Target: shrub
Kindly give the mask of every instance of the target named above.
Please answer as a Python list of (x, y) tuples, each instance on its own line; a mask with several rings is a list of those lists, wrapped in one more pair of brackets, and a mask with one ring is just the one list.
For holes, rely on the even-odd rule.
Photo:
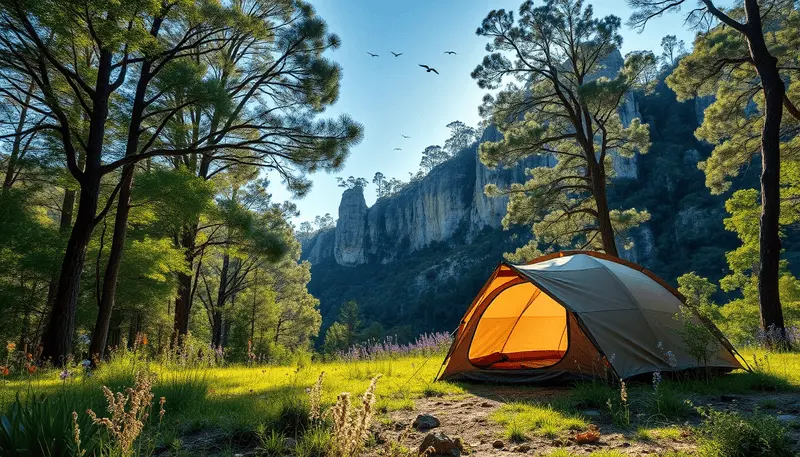
[(700, 427), (701, 439), (700, 454), (704, 456), (727, 457), (757, 457), (764, 456), (779, 457), (792, 455), (791, 446), (786, 430), (774, 416), (757, 412), (749, 416), (744, 416), (737, 412), (721, 411), (716, 411), (712, 409), (705, 409), (701, 411), (705, 419)]

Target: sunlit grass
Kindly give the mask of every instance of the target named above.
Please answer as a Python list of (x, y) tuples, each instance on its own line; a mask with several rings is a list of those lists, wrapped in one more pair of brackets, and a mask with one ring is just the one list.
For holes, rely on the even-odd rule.
[(550, 438), (554, 438), (563, 433), (570, 430), (584, 430), (588, 425), (582, 417), (555, 410), (551, 405), (528, 403), (511, 403), (503, 406), (490, 415), (490, 419), (505, 426), (505, 436), (512, 441), (524, 441), (530, 433)]
[(79, 373), (61, 382), (56, 370), (44, 371), (28, 379), (7, 380), (0, 384), (0, 409), (4, 410), (18, 392), (24, 397), (29, 392), (40, 392), (46, 394), (64, 393), (78, 397), (88, 407), (100, 408), (104, 401), (100, 388), (104, 384), (117, 391), (132, 384), (134, 373), (145, 366), (159, 375), (153, 390), (155, 397), (165, 396), (167, 401), (165, 423), (185, 430), (212, 428), (242, 430), (252, 430), (260, 423), (276, 423), (287, 401), (307, 398), (306, 390), (315, 382), (321, 372), (325, 372), (322, 401), (324, 405), (333, 404), (340, 392), (364, 392), (373, 376), (381, 375), (377, 390), (377, 407), (379, 411), (412, 410), (415, 399), (427, 396), (465, 394), (464, 390), (457, 385), (445, 382), (433, 382), (439, 367), (440, 357), (412, 357), (375, 361), (312, 363), (305, 366), (236, 366), (194, 369), (171, 367), (129, 358), (122, 358), (104, 365), (91, 378)]

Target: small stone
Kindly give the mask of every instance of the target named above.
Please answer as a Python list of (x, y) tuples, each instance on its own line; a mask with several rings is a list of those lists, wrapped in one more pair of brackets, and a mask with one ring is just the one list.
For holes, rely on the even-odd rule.
[(720, 401), (725, 402), (731, 402), (739, 400), (739, 397), (734, 395), (721, 395), (720, 397)]
[(505, 443), (501, 440), (497, 440), (492, 443), (493, 448), (498, 449), (502, 449), (505, 447)]
[(517, 446), (512, 450), (515, 452), (522, 453), (526, 453), (531, 450), (531, 446), (524, 444), (522, 445)]
[(481, 407), (493, 407), (494, 405), (490, 402), (487, 401), (480, 404)]
[(418, 451), (420, 455), (425, 454), (429, 449), (433, 449), (429, 454), (454, 457), (460, 457), (463, 446), (460, 438), (453, 439), (440, 432), (431, 432), (426, 435), (421, 444)]
[(287, 438), (284, 438), (284, 447), (288, 449), (295, 449), (297, 445), (297, 441), (293, 438), (289, 437), (285, 437)]
[(412, 427), (418, 430), (422, 431), (426, 431), (435, 428), (439, 427), (441, 424), (438, 418), (434, 416), (427, 414), (421, 414), (417, 416), (412, 425)]
[(632, 445), (628, 442), (624, 442), (620, 444), (619, 447), (624, 448), (630, 447)]
[(556, 439), (552, 441), (551, 445), (555, 447), (562, 447), (566, 444), (560, 439)]
[(601, 416), (601, 412), (596, 410), (587, 410), (582, 412), (583, 415), (589, 417), (597, 417)]

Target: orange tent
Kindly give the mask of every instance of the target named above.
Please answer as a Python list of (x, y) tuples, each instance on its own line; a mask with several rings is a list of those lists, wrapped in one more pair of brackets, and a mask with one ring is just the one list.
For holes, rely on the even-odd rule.
[(698, 360), (686, 346), (679, 332), (683, 325), (674, 317), (686, 303), (681, 294), (643, 267), (602, 253), (578, 251), (570, 251), (543, 256), (525, 265), (500, 264), (472, 303), (461, 322), (447, 357), (441, 379), (534, 382), (563, 381), (613, 375), (621, 379), (657, 371), (674, 371), (701, 368), (729, 371), (741, 367), (730, 344), (713, 324), (694, 313), (695, 323), (706, 326), (717, 339), (708, 344), (705, 360)]

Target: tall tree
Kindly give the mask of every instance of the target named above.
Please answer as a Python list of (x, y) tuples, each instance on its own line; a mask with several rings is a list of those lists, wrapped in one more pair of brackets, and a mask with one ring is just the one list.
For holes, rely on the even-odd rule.
[(478, 133), (476, 129), (467, 125), (461, 121), (454, 121), (446, 125), (451, 131), (450, 137), (445, 141), (444, 148), (449, 156), (453, 156), (462, 150), (468, 147), (478, 139)]
[[(724, 177), (733, 175), (759, 150), (761, 154), (761, 208), (759, 234), (758, 284), (761, 324), (764, 329), (771, 327), (781, 330), (785, 327), (779, 291), (781, 239), (779, 235), (780, 203), (781, 143), (786, 131), (784, 111), (788, 113), (794, 123), (800, 120), (800, 112), (797, 108), (797, 83), (793, 82), (788, 93), (782, 72), (796, 72), (797, 19), (798, 15), (792, 0), (773, 0), (762, 2), (763, 6), (756, 0), (744, 0), (740, 8), (723, 10), (713, 0), (701, 0), (699, 7), (692, 10), (686, 18), (696, 27), (719, 23), (710, 30), (699, 34), (692, 55), (684, 59), (670, 79), (670, 86), (684, 99), (691, 96), (716, 94), (717, 100), (709, 109), (698, 135), (719, 144), (704, 166), (711, 189), (719, 191), (725, 188)], [(629, 0), (630, 6), (636, 10), (628, 23), (642, 30), (650, 20), (666, 12), (678, 10), (686, 1)], [(751, 101), (758, 107), (757, 114), (753, 113)], [(790, 30), (782, 29), (781, 21), (789, 25)]]
[[(425, 148), (422, 153), (422, 157), (420, 163), (420, 171), (424, 174), (429, 173), (433, 168), (447, 160), (450, 156), (445, 149), (438, 145), (432, 145)], [(413, 174), (411, 178), (414, 178)]]
[[(201, 178), (209, 180), (238, 164), (275, 171), (290, 190), (300, 196), (311, 187), (306, 174), (320, 170), (337, 170), (342, 166), (351, 146), (359, 142), (362, 135), (362, 127), (346, 116), (335, 119), (322, 119), (317, 115), (337, 100), (341, 73), (339, 66), (325, 57), (325, 52), (339, 47), (340, 39), (328, 31), (325, 23), (306, 2), (265, 1), (233, 2), (231, 6), (237, 15), (238, 28), (224, 32), (224, 43), (216, 50), (198, 55), (193, 68), (187, 65), (174, 68), (186, 77), (180, 84), (166, 84), (164, 89), (169, 96), (162, 99), (160, 111), (174, 114), (167, 120), (154, 119), (152, 143), (162, 148), (191, 151), (174, 162), (175, 167), (184, 166)], [(192, 307), (195, 275), (179, 275), (179, 288), (175, 306), (175, 335), (187, 334)], [(197, 271), (196, 257), (201, 252), (203, 243), (196, 238), (203, 228), (197, 219), (175, 234), (175, 239), (185, 252), (190, 271)], [(210, 97), (200, 103), (191, 102), (192, 86), (204, 88)]]
[(386, 195), (386, 183), (387, 181), (383, 173), (377, 171), (374, 176), (372, 181), (376, 188), (376, 193), (378, 199)]
[(685, 44), (684, 40), (678, 40), (675, 35), (665, 35), (661, 41), (662, 52), (660, 59), (663, 65), (669, 68), (674, 67), (678, 60), (686, 53)]
[(656, 63), (652, 53), (630, 53), (618, 73), (598, 77), (606, 68), (608, 58), (621, 45), (620, 19), (614, 16), (595, 19), (591, 5), (584, 7), (582, 0), (550, 0), (538, 8), (528, 0), (521, 5), (516, 23), (512, 12), (494, 10), (484, 19), (476, 34), (490, 39), (486, 49), (490, 52), (471, 74), (481, 88), (496, 90), (509, 78), (517, 81), (504, 86), (495, 96), (486, 95), (481, 111), (505, 136), (500, 142), (484, 142), (480, 148), (481, 161), (488, 166), (512, 165), (530, 156), (553, 157), (557, 163), (552, 167), (541, 167), (531, 170), (531, 180), (524, 184), (515, 184), (510, 189), (486, 188), (489, 195), (507, 194), (511, 196), (504, 223), (534, 224), (534, 232), (540, 240), (564, 246), (575, 245), (601, 249), (612, 255), (618, 255), (616, 237), (618, 233), (648, 218), (648, 213), (634, 210), (612, 211), (607, 200), (606, 186), (613, 173), (611, 153), (628, 158), (649, 148), (648, 127), (635, 118), (627, 127), (623, 126), (618, 110), (627, 93), (639, 83), (641, 73)]

